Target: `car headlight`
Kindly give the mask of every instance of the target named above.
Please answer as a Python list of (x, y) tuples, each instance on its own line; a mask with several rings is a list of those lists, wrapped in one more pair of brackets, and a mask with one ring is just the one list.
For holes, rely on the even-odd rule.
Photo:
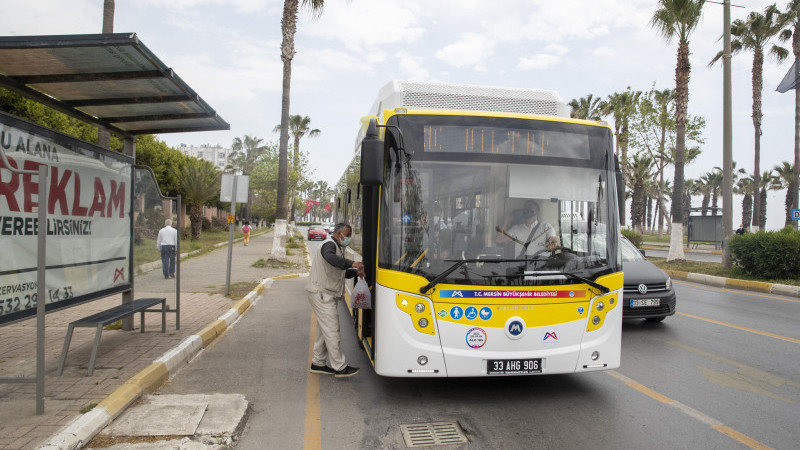
[(667, 290), (671, 290), (672, 288), (672, 282), (670, 277), (667, 277), (666, 284), (665, 282), (665, 287)]

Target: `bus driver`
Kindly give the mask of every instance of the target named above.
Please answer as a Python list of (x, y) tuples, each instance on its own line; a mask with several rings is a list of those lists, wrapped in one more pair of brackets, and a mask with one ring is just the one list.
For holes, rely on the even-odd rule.
[[(515, 258), (521, 258), (532, 255), (544, 250), (552, 252), (559, 246), (554, 228), (551, 224), (538, 221), (540, 208), (537, 202), (533, 200), (527, 200), (523, 209), (515, 211), (515, 214), (507, 216), (505, 221), (501, 227), (497, 227), (496, 243), (502, 244), (511, 240), (515, 241)], [(511, 223), (515, 216), (519, 216), (519, 223)]]

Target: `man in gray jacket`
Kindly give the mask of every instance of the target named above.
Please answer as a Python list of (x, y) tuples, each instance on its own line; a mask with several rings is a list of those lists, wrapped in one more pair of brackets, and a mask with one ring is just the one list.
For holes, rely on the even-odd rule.
[(306, 289), (309, 293), (309, 301), (317, 320), (317, 331), (313, 351), (313, 356), (310, 373), (332, 374), (338, 377), (348, 377), (356, 374), (361, 369), (348, 366), (340, 346), (340, 333), (337, 306), (337, 301), (342, 298), (345, 278), (352, 278), (356, 276), (364, 277), (364, 265), (360, 262), (355, 262), (344, 257), (346, 248), (351, 242), (352, 227), (344, 223), (339, 223), (334, 227), (334, 231), (322, 244), (319, 251), (312, 253), (312, 264)]

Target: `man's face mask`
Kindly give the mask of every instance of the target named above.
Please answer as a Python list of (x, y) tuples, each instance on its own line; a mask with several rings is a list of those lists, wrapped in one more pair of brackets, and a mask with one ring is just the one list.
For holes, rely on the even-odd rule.
[(344, 237), (341, 242), (341, 244), (344, 248), (345, 247), (349, 246), (352, 241), (351, 237)]

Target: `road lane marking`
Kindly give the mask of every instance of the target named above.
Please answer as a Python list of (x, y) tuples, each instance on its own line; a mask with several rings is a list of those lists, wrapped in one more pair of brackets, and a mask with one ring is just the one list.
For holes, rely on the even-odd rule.
[[(314, 450), (321, 449), (321, 411), (320, 402), (319, 375), (309, 372), (307, 378), (305, 406), (304, 435), (304, 450)], [(312, 311), (311, 318), (307, 367), (310, 367), (313, 356), (313, 347), (316, 339), (317, 325), (317, 321), (315, 316)]]
[(703, 321), (736, 329), (760, 335), (774, 338), (797, 344), (800, 344), (800, 339), (796, 339), (784, 336), (758, 330), (752, 328), (744, 327), (703, 317), (681, 312), (676, 312), (676, 314)]
[(773, 295), (762, 294), (750, 291), (745, 291), (737, 289), (723, 288), (712, 286), (701, 285), (694, 282), (681, 281), (673, 279), (673, 284), (678, 284), (698, 289), (734, 293), (754, 297), (759, 297), (767, 299), (796, 303), (800, 303), (800, 300), (796, 299), (783, 298)]
[(705, 424), (717, 431), (750, 448), (761, 450), (770, 449), (772, 448), (755, 440), (744, 434), (724, 425), (722, 422), (700, 411), (657, 392), (614, 370), (609, 370), (604, 372), (638, 391), (660, 402), (664, 403)]
[(784, 378), (762, 370), (738, 362), (700, 349), (695, 348), (680, 342), (674, 341), (667, 341), (668, 344), (696, 354), (722, 363), (737, 368), (737, 372), (750, 379), (757, 380), (761, 383), (773, 388), (777, 388), (784, 385), (788, 385), (800, 389), (800, 384), (790, 379)]

